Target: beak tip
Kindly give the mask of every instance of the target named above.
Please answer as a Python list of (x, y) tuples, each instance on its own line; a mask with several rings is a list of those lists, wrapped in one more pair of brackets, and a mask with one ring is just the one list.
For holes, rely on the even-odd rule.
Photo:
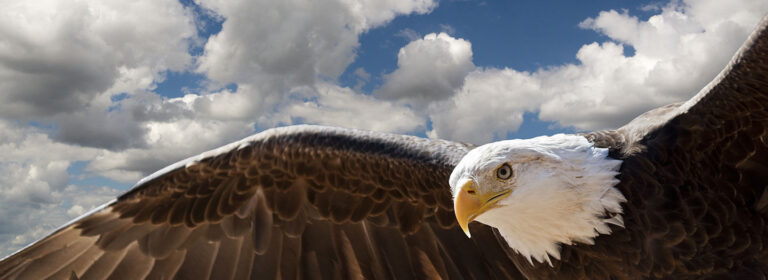
[(468, 223), (465, 223), (459, 222), (459, 226), (463, 233), (469, 238), (471, 238), (471, 234), (469, 228)]

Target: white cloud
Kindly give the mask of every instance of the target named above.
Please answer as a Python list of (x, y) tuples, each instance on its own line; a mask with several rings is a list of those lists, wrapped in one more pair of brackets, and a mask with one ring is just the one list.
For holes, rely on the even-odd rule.
[[(424, 120), (405, 107), (378, 100), (332, 84), (354, 59), (359, 44), (358, 36), (371, 28), (385, 24), (398, 15), (429, 12), (438, 4), (430, 0), (402, 1), (199, 1), (224, 21), (221, 32), (209, 38), (202, 56), (195, 61), (189, 51), (199, 43), (196, 26), (201, 18), (176, 0), (146, 1), (78, 0), (67, 2), (31, 0), (5, 3), (0, 13), (0, 102), (0, 203), (0, 256), (34, 240), (69, 219), (114, 196), (118, 191), (106, 187), (71, 185), (69, 170), (75, 160), (86, 162), (80, 176), (101, 176), (122, 182), (132, 182), (175, 161), (244, 137), (253, 132), (256, 125), (269, 126), (280, 124), (281, 119), (301, 118), (308, 122), (337, 124), (391, 131), (412, 131), (423, 128)], [(169, 71), (185, 71), (191, 65), (210, 79), (208, 87), (180, 98), (169, 99), (151, 92)], [(292, 95), (310, 87), (317, 103), (307, 104)], [(361, 82), (367, 82), (371, 76), (361, 68), (356, 73)], [(34, 121), (47, 128), (23, 127), (27, 121)], [(236, 82), (236, 90), (219, 88)], [(280, 112), (284, 110), (297, 113), (293, 117)], [(383, 121), (381, 116), (386, 114), (391, 122)], [(350, 110), (343, 114), (334, 110)]]
[(491, 139), (505, 139), (507, 133), (516, 131), (523, 122), (523, 112), (534, 110), (537, 104), (546, 98), (542, 94), (540, 81), (532, 77), (529, 73), (516, 71), (511, 69), (490, 69), (479, 69), (470, 73), (466, 78), (464, 85), (453, 98), (439, 103), (433, 104), (429, 109), (433, 129), (427, 133), (431, 138), (442, 138), (480, 144), (487, 142)]
[(398, 14), (427, 13), (437, 4), (431, 0), (415, 1), (338, 1), (334, 0), (322, 1), (299, 0), (289, 1), (214, 1), (200, 0), (199, 4), (212, 10), (226, 18), (221, 32), (211, 37), (205, 47), (205, 54), (200, 58), (198, 70), (210, 78), (223, 84), (233, 83), (259, 85), (268, 89), (267, 94), (284, 95), (291, 87), (312, 85), (318, 78), (335, 80), (354, 59), (356, 50), (359, 45), (358, 36), (364, 31), (392, 20)]
[(329, 84), (320, 84), (316, 86), (317, 93), (312, 93), (315, 97), (310, 100), (290, 105), (281, 110), (284, 119), (289, 119), (288, 124), (297, 120), (302, 123), (310, 123), (380, 131), (401, 133), (418, 131), (424, 129), (425, 119), (409, 108), (392, 102), (378, 100), (370, 96), (356, 93), (351, 89)]
[(122, 111), (113, 111), (105, 112), (91, 107), (78, 112), (69, 113), (57, 118), (59, 127), (55, 139), (62, 142), (94, 147), (118, 150), (133, 147), (141, 147), (145, 146), (144, 137), (146, 130), (140, 122), (136, 122), (130, 112)]
[[(120, 80), (123, 85), (120, 89), (128, 91), (147, 86), (143, 81), (159, 81), (161, 71), (168, 70), (182, 70), (192, 59), (187, 51), (189, 39), (195, 36), (195, 28), (189, 13), (179, 2), (170, 0), (158, 1), (134, 1), (100, 0), (58, 1), (30, 0), (7, 2), (0, 11), (0, 86), (0, 117), (40, 120), (62, 113), (74, 112), (89, 106), (94, 98), (108, 90)], [(143, 73), (141, 77), (130, 76), (139, 72)], [(109, 96), (121, 92), (108, 92)]]
[(237, 121), (224, 121), (201, 118), (179, 118), (167, 121), (150, 121), (145, 123), (148, 132), (146, 138), (147, 148), (134, 148), (117, 151), (104, 151), (92, 159), (86, 167), (86, 171), (95, 173), (120, 182), (134, 182), (143, 177), (172, 163), (185, 158), (220, 146), (233, 141), (238, 140), (252, 133), (253, 129), (253, 123)]
[(84, 191), (82, 186), (68, 186), (70, 176), (67, 171), (73, 161), (89, 160), (100, 153), (99, 149), (87, 148), (59, 143), (54, 141), (42, 130), (29, 127), (22, 127), (11, 122), (0, 119), (0, 152), (3, 156), (0, 160), (0, 204), (2, 208), (0, 214), (0, 256), (4, 256), (49, 232), (74, 217), (65, 213), (76, 206), (84, 209), (88, 209), (105, 202), (117, 194), (116, 190), (99, 187), (94, 190)]
[(228, 90), (223, 90), (215, 93), (202, 95), (186, 95), (187, 102), (191, 102), (192, 109), (197, 115), (216, 120), (242, 120), (251, 119), (265, 109), (263, 100), (256, 100), (249, 97), (260, 94), (252, 93), (248, 86), (243, 86), (236, 92), (232, 92)]
[(442, 33), (447, 33), (448, 35), (455, 36), (456, 31), (455, 28), (448, 24), (440, 24), (440, 28)]
[(363, 87), (364, 86), (369, 82), (371, 78), (371, 74), (367, 72), (364, 68), (360, 67), (355, 69), (354, 73), (357, 81), (354, 87), (355, 91), (361, 91)]
[(354, 74), (360, 79), (366, 82), (370, 80), (371, 76), (371, 74), (366, 71), (365, 70), (364, 68), (360, 67), (355, 69)]
[(86, 160), (93, 157), (98, 153), (98, 149), (80, 147), (57, 142), (52, 140), (44, 131), (33, 127), (23, 127), (15, 122), (0, 119), (0, 154), (4, 155), (0, 158), (0, 162), (11, 162), (28, 163), (33, 162), (46, 163), (61, 160)]
[(432, 102), (443, 100), (452, 96), (456, 90), (462, 86), (465, 76), (473, 69), (471, 43), (465, 40), (454, 38), (445, 33), (432, 33), (426, 35), (421, 39), (410, 42), (398, 51), (398, 68), (392, 73), (385, 75), (385, 82), (379, 89), (374, 92), (375, 96), (389, 100), (398, 100), (419, 107), (425, 106)]
[[(601, 43), (592, 43), (582, 46), (576, 55), (579, 63), (544, 68), (530, 74), (507, 69), (502, 71), (490, 69), (468, 75), (465, 84), (455, 97), (430, 112), (434, 127), (429, 136), (483, 143), (504, 137), (506, 133), (518, 129), (523, 112), (538, 112), (541, 120), (555, 122), (562, 126), (572, 126), (579, 130), (591, 130), (617, 128), (647, 110), (671, 103), (686, 100), (695, 94), (722, 69), (768, 9), (768, 2), (762, 1), (686, 1), (669, 3), (657, 14), (644, 21), (625, 12), (606, 11), (581, 23), (580, 27), (592, 29), (608, 36), (612, 41)], [(452, 115), (465, 124), (459, 128), (451, 126)], [(483, 88), (495, 88), (491, 91), (478, 90), (476, 79), (483, 79)], [(634, 55), (624, 55), (624, 47), (634, 47)], [(535, 96), (530, 93), (536, 88)]]
[[(661, 13), (643, 21), (624, 13), (614, 11), (602, 12), (598, 17), (584, 21), (581, 26), (596, 30), (617, 41), (634, 47), (636, 53), (632, 56), (624, 56), (621, 45), (610, 43), (584, 45), (577, 54), (581, 65), (570, 65), (542, 71), (536, 74), (552, 97), (540, 106), (540, 118), (580, 129), (594, 129), (615, 128), (624, 124), (639, 114), (650, 109), (667, 104), (688, 99), (713, 78), (722, 69), (768, 9), (768, 1), (742, 1), (738, 3), (728, 3), (713, 1), (690, 1), (679, 4), (675, 2), (663, 8)], [(732, 5), (741, 6), (735, 9)]]
[(49, 234), (59, 226), (93, 208), (107, 202), (117, 196), (121, 191), (106, 187), (79, 186), (69, 185), (59, 191), (47, 193), (48, 202), (25, 205), (17, 202), (0, 199), (3, 204), (3, 212), (0, 216), (0, 221), (4, 225), (0, 230), (0, 256), (5, 256)]
[(395, 36), (400, 37), (408, 41), (413, 41), (418, 40), (422, 38), (422, 35), (420, 34), (416, 31), (410, 28), (404, 28), (396, 33)]

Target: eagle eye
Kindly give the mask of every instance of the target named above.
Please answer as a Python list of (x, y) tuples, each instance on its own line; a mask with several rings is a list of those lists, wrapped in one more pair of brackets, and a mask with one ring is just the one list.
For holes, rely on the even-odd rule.
[(504, 180), (506, 180), (512, 177), (513, 173), (512, 168), (506, 163), (502, 165), (497, 169), (496, 174), (497, 178)]

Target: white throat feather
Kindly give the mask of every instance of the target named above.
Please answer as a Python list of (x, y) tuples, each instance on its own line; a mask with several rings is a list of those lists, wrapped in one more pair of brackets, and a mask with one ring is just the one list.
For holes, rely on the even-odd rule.
[[(575, 242), (593, 244), (594, 238), (600, 234), (611, 234), (609, 223), (623, 227), (621, 203), (627, 201), (615, 186), (619, 181), (615, 178), (622, 162), (608, 157), (608, 150), (596, 147), (582, 136), (559, 134), (552, 136), (545, 136), (524, 140), (509, 140), (487, 144), (470, 151), (460, 162), (452, 173), (450, 182), (455, 199), (458, 188), (467, 180), (475, 180), (480, 187), (497, 191), (504, 187), (513, 189), (509, 196), (498, 202), (498, 206), (478, 216), (476, 221), (497, 228), (512, 249), (524, 256), (532, 263), (532, 258), (541, 263), (546, 262), (551, 265), (550, 255), (559, 260), (561, 244), (569, 245)], [(493, 177), (496, 166), (505, 162), (511, 164), (515, 175), (508, 181), (503, 182)]]

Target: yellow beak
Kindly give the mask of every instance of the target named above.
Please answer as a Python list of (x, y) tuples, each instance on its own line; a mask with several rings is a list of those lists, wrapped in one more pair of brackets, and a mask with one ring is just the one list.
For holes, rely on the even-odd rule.
[(511, 194), (509, 189), (494, 193), (483, 194), (479, 193), (476, 184), (475, 180), (469, 180), (463, 184), (455, 198), (454, 205), (454, 211), (460, 227), (468, 237), (471, 237), (468, 224), (473, 221), (479, 216), (485, 212), (497, 206), (497, 202)]

